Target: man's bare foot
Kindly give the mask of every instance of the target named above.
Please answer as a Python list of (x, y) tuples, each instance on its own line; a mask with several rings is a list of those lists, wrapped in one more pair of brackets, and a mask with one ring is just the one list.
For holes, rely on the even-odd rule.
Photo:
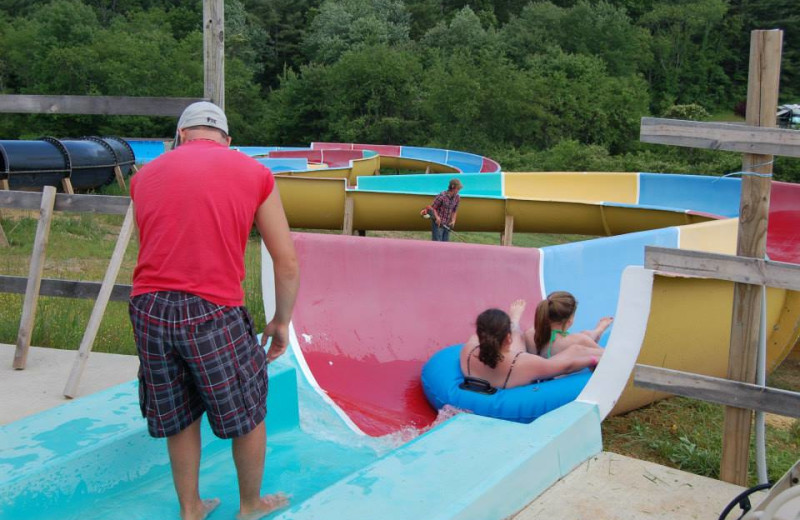
[(194, 514), (186, 513), (185, 516), (182, 512), (181, 516), (182, 520), (204, 520), (220, 505), (220, 501), (217, 497), (212, 499), (206, 499), (202, 500), (202, 508)]
[(509, 314), (512, 324), (519, 326), (521, 318), (526, 306), (526, 302), (523, 298), (513, 301), (510, 307)]
[(251, 509), (244, 510), (244, 507), (236, 516), (237, 520), (256, 520), (264, 517), (281, 508), (288, 506), (289, 502), (289, 496), (284, 493), (280, 492), (270, 495), (262, 496), (258, 505)]

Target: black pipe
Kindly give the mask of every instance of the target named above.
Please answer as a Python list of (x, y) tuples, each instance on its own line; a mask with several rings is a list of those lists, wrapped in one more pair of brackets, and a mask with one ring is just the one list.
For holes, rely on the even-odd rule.
[(10, 141), (0, 140), (0, 180), (7, 179), (10, 189), (36, 189), (51, 185), (62, 190), (62, 179), (69, 178), (74, 189), (82, 191), (97, 188), (112, 182), (115, 177), (114, 169), (118, 166), (124, 176), (129, 176), (135, 161), (134, 152), (128, 143), (116, 137), (90, 137), (60, 140), (50, 137), (46, 137), (33, 141)]

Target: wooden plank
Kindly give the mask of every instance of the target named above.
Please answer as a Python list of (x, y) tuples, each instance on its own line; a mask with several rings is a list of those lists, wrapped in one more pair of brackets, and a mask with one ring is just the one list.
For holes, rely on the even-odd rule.
[(64, 192), (64, 193), (72, 195), (74, 194), (74, 189), (72, 185), (71, 181), (69, 177), (66, 177), (62, 179), (62, 188)]
[(501, 241), (503, 246), (513, 246), (514, 215), (505, 214), (505, 219), (504, 230)]
[(9, 181), (8, 179), (0, 179), (0, 190), (4, 190), (6, 191), (10, 190)]
[[(86, 299), (97, 299), (101, 286), (101, 282), (51, 279), (42, 278), (38, 296)], [(0, 275), (0, 293), (25, 294), (28, 278), (22, 277)], [(110, 301), (126, 302), (130, 299), (131, 285), (115, 284), (111, 292)]]
[[(775, 128), (759, 128), (743, 124), (702, 122), (642, 117), (640, 129), (640, 140), (647, 143), (664, 144), (687, 147), (740, 152), (745, 153), (800, 157), (800, 131)], [(775, 112), (775, 106), (771, 110)]]
[(10, 245), (2, 225), (2, 214), (0, 214), (0, 247), (4, 248), (9, 246)]
[(224, 53), (224, 0), (203, 0), (204, 30), (203, 40), (204, 44), (204, 96), (224, 110), (225, 106)]
[(44, 264), (46, 250), (51, 225), (56, 194), (56, 189), (51, 186), (45, 186), (40, 196), (40, 214), (30, 264), (25, 295), (13, 362), (13, 369), (20, 370), (25, 368), (28, 353), (30, 345)]
[[(85, 212), (101, 214), (117, 214), (124, 215), (130, 202), (130, 197), (100, 195), (64, 194), (56, 194), (54, 211), (77, 212)], [(36, 192), (16, 191), (0, 191), (0, 208), (34, 210), (40, 206), (41, 194)]]
[(645, 267), (654, 270), (730, 281), (800, 291), (800, 265), (764, 260), (765, 259), (743, 257), (698, 251), (673, 249), (654, 246), (645, 246)]
[(126, 182), (119, 166), (118, 165), (114, 167), (114, 174), (118, 184), (123, 190), (127, 190)]
[[(775, 127), (783, 31), (778, 30), (757, 31), (751, 33), (750, 61), (746, 120), (748, 124), (769, 127)], [(759, 327), (761, 316), (761, 288), (753, 285), (736, 283), (734, 287), (734, 295), (729, 362), (727, 376), (729, 380), (755, 383), (757, 362)], [(765, 255), (771, 178), (752, 175), (744, 175), (742, 181), (737, 251), (737, 255), (762, 259)], [(747, 485), (752, 411), (728, 406), (725, 413), (720, 479), (741, 486)], [(772, 155), (745, 155), (743, 161), (743, 171), (764, 174), (772, 174)]]
[(155, 116), (179, 116), (188, 105), (205, 99), (191, 98), (146, 97), (104, 96), (46, 95), (0, 95), (0, 113), (69, 114), (130, 115)]
[(352, 197), (345, 195), (345, 203), (343, 224), (342, 233), (344, 235), (352, 235), (353, 233), (354, 204), (354, 200)]
[(127, 210), (113, 254), (101, 285), (100, 290), (78, 351), (75, 361), (64, 391), (64, 395), (69, 398), (75, 397), (80, 379), (85, 367), (100, 325), (123, 260), (129, 242), (134, 228), (134, 216), (133, 205), (131, 202)]
[(640, 387), (743, 409), (756, 410), (791, 417), (800, 417), (800, 393), (771, 388), (719, 378), (689, 373), (663, 368), (637, 364), (634, 371), (634, 386)]

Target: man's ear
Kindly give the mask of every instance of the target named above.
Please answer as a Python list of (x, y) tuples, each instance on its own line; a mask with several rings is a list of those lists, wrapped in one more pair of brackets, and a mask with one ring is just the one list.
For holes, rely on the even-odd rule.
[(226, 140), (227, 142), (227, 146), (231, 147), (230, 146), (232, 141), (232, 137), (231, 136), (227, 136)]

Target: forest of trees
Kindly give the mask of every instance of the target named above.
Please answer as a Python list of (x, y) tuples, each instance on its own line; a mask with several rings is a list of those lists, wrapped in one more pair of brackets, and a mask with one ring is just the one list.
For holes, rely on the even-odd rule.
[[(742, 113), (745, 98), (751, 29), (784, 29), (781, 103), (800, 103), (800, 13), (794, 0), (430, 0), (226, 0), (226, 107), (235, 144), (306, 145), (312, 141), (339, 141), (447, 147), (492, 156), (508, 170), (605, 170), (725, 173), (741, 168), (740, 155), (645, 145), (638, 141), (639, 119), (647, 115), (698, 119)], [(202, 0), (0, 0), (0, 93), (201, 97), (203, 92), (202, 33)], [(0, 139), (96, 134), (132, 137), (171, 136), (175, 121), (170, 118), (4, 114), (0, 120)], [(776, 163), (778, 178), (800, 181), (798, 160), (780, 159)]]

